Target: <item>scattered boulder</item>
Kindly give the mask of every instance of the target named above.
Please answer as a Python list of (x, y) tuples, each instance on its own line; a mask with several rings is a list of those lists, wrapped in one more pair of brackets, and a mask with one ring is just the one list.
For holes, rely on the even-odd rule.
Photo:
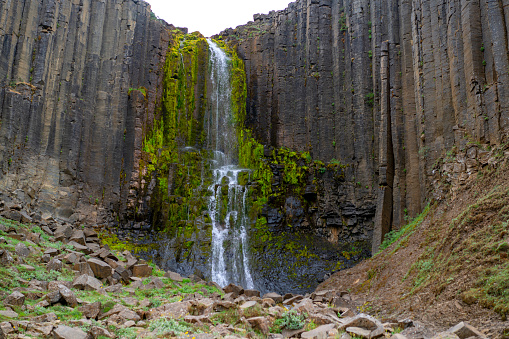
[(168, 278), (172, 280), (173, 281), (179, 282), (183, 282), (183, 278), (184, 279), (180, 274), (173, 272), (166, 272), (164, 275), (165, 278)]
[(485, 338), (486, 336), (478, 330), (466, 322), (461, 322), (447, 331), (456, 334), (460, 339), (464, 339), (468, 338), (473, 337)]
[(86, 244), (84, 232), (80, 230), (75, 230), (72, 234), (69, 240), (77, 243), (83, 246)]
[(248, 289), (244, 290), (244, 295), (248, 297), (260, 297), (260, 292), (256, 290), (251, 289)]
[(73, 287), (82, 290), (88, 291), (99, 290), (102, 286), (102, 284), (99, 280), (94, 277), (90, 276), (86, 274), (85, 274), (78, 276), (73, 282)]
[(270, 299), (274, 300), (275, 303), (282, 303), (283, 301), (283, 297), (280, 295), (276, 293), (268, 293), (264, 295), (263, 298), (264, 299), (270, 298)]
[(96, 339), (100, 337), (114, 338), (116, 337), (107, 330), (103, 328), (95, 326), (93, 326), (88, 332), (88, 336), (89, 334), (92, 338)]
[(345, 330), (350, 334), (352, 334), (358, 337), (369, 339), (370, 337), (371, 331), (363, 328), (355, 327), (349, 327)]
[(62, 325), (61, 325), (53, 329), (53, 335), (55, 339), (86, 339), (87, 337), (87, 333), (78, 328), (74, 328)]
[(87, 318), (92, 319), (96, 319), (99, 314), (100, 314), (101, 308), (101, 301), (100, 303), (99, 301), (94, 303), (79, 307), (78, 310)]
[(334, 329), (334, 325), (330, 324), (328, 325), (324, 325), (320, 326), (315, 329), (301, 334), (301, 338), (306, 339), (327, 339), (329, 336), (329, 332), (330, 332)]
[(254, 307), (254, 306), (258, 304), (257, 303), (256, 301), (249, 301), (245, 303), (240, 306), (239, 309), (244, 310)]
[(268, 320), (264, 317), (253, 317), (246, 320), (251, 324), (251, 326), (266, 335), (269, 333), (269, 324)]
[(18, 306), (19, 307), (24, 305), (25, 301), (25, 296), (20, 292), (16, 291), (14, 292), (5, 298), (4, 303), (4, 305), (14, 306)]
[(227, 293), (232, 293), (234, 298), (238, 297), (239, 295), (243, 294), (244, 290), (243, 288), (234, 284), (230, 283), (229, 285), (224, 288), (224, 292)]
[(47, 270), (50, 271), (59, 271), (59, 273), (62, 269), (62, 263), (59, 259), (53, 258), (47, 265)]
[(54, 248), (49, 248), (44, 252), (45, 256), (46, 254), (52, 257), (57, 256), (59, 254), (59, 250), (58, 250)]
[(0, 311), (0, 316), (3, 316), (9, 318), (17, 318), (18, 316), (19, 315), (15, 312), (11, 310), (7, 310), (3, 311)]
[(0, 263), (5, 266), (12, 264), (15, 261), (7, 250), (0, 250)]
[(18, 243), (15, 247), (15, 251), (17, 255), (21, 258), (25, 258), (29, 256), (30, 254), (30, 249), (23, 243)]
[(112, 275), (112, 268), (106, 263), (100, 260), (94, 258), (90, 258), (87, 262), (92, 270), (96, 278), (97, 278), (101, 279), (106, 278)]
[(59, 285), (59, 292), (62, 298), (65, 302), (68, 305), (72, 307), (76, 307), (78, 303), (75, 294), (70, 289), (63, 285)]
[(459, 339), (459, 337), (455, 334), (448, 331), (444, 332), (442, 332), (432, 337), (432, 339)]
[(132, 269), (133, 276), (136, 277), (142, 278), (143, 277), (147, 277), (151, 276), (153, 271), (152, 267), (149, 266), (145, 264), (140, 264), (138, 265), (134, 265)]

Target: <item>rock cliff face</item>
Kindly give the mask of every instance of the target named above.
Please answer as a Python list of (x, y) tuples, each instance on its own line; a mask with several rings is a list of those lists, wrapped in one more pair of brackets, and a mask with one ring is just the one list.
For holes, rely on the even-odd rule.
[[(422, 209), (430, 195), (436, 161), (455, 146), (464, 151), (468, 143), (499, 144), (507, 132), (509, 115), (508, 42), (509, 8), (505, 1), (477, 0), (431, 1), (407, 0), (298, 0), (282, 11), (254, 16), (254, 22), (222, 32), (222, 36), (238, 45), (239, 55), (245, 60), (248, 82), (248, 124), (260, 140), (276, 147), (284, 146), (301, 151), (310, 151), (313, 158), (324, 160), (337, 159), (353, 168), (346, 181), (360, 184), (353, 194), (348, 195), (342, 185), (334, 195), (343, 196), (354, 206), (376, 196), (374, 250), (392, 225), (399, 227), (407, 216), (413, 217)], [(340, 209), (338, 217), (346, 212)]]
[(169, 41), (168, 31), (175, 28), (159, 20), (153, 15), (147, 3), (135, 0), (124, 1), (112, 0), (1, 0), (0, 5), (0, 136), (0, 185), (4, 191), (16, 190), (17, 197), (32, 207), (57, 217), (94, 222), (101, 213), (102, 208), (120, 210), (128, 196), (130, 179), (137, 176), (137, 166), (145, 130), (152, 122), (160, 96), (158, 89), (162, 80), (162, 69)]

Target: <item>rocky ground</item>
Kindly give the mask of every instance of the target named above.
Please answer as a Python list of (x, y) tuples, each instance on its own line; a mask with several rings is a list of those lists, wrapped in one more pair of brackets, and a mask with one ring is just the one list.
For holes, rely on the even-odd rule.
[[(260, 296), (260, 292), (230, 285), (223, 289), (212, 282), (206, 282), (195, 276), (184, 278), (174, 272), (165, 272), (135, 257), (128, 250), (120, 253), (103, 244), (93, 228), (76, 227), (37, 217), (35, 221), (16, 205), (6, 206), (6, 216), (31, 221), (30, 225), (7, 219), (0, 219), (0, 338), (64, 338), (68, 339), (91, 338), (240, 338), (375, 338), (379, 337), (410, 338), (432, 338), (435, 333), (421, 324), (408, 319), (393, 319), (384, 324), (368, 315), (360, 314), (353, 297), (346, 292), (337, 290), (321, 291), (306, 296), (289, 294), (283, 296), (273, 293)], [(463, 322), (446, 334), (441, 334), (433, 338), (466, 338), (484, 336)]]

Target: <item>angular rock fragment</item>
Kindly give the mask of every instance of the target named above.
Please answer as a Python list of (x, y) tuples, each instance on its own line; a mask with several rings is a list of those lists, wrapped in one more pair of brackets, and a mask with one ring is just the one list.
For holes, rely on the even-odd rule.
[(16, 306), (20, 307), (20, 306), (24, 305), (25, 301), (25, 296), (21, 292), (15, 291), (4, 299), (4, 305)]
[(265, 299), (269, 298), (273, 300), (277, 303), (282, 303), (283, 301), (283, 297), (280, 295), (276, 293), (268, 293), (264, 295), (263, 294), (263, 299)]
[(62, 325), (60, 325), (54, 329), (53, 330), (53, 335), (55, 339), (85, 339), (87, 338), (87, 334), (85, 332), (78, 328), (74, 328)]
[(106, 278), (112, 275), (112, 268), (106, 263), (100, 260), (94, 258), (90, 258), (87, 262), (92, 270), (96, 278), (101, 279)]

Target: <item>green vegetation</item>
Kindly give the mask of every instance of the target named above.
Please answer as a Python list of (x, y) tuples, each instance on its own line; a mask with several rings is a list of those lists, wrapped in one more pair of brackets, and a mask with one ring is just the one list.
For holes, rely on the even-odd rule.
[(142, 87), (138, 88), (129, 88), (128, 93), (128, 95), (131, 95), (131, 92), (134, 91), (138, 91), (142, 93), (144, 96), (146, 100), (147, 96), (147, 89), (145, 87)]
[(193, 328), (193, 326), (182, 321), (178, 321), (174, 319), (170, 319), (160, 318), (150, 323), (149, 330), (154, 331), (159, 335), (170, 335), (168, 334), (177, 335), (187, 334), (190, 330), (194, 333), (203, 333), (200, 330)]
[(281, 318), (276, 320), (270, 330), (274, 333), (281, 333), (283, 329), (294, 330), (302, 329), (305, 325), (305, 315), (297, 313), (297, 311), (292, 310), (284, 313)]
[(407, 243), (408, 239), (413, 233), (422, 223), (425, 218), (428, 214), (431, 208), (431, 204), (428, 204), (420, 215), (418, 216), (412, 221), (398, 230), (393, 230), (384, 236), (384, 240), (380, 246), (379, 254), (394, 243), (399, 242), (392, 252), (396, 251)]

